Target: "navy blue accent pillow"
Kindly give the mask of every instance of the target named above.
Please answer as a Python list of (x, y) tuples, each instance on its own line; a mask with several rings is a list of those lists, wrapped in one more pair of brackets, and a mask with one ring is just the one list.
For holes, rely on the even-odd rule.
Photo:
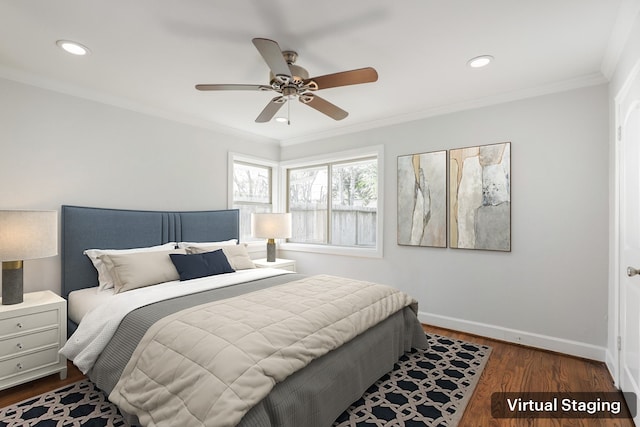
[(170, 257), (179, 274), (180, 281), (228, 273), (236, 272), (230, 265), (225, 255), (221, 249), (215, 251), (198, 254), (170, 254)]

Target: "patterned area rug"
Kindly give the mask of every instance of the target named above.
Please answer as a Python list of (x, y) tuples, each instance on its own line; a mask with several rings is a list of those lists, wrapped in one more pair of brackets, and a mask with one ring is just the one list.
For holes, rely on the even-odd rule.
[[(368, 389), (361, 399), (356, 402), (336, 420), (333, 427), (396, 426), (426, 426), (453, 427), (457, 425), (471, 396), (491, 351), (489, 347), (427, 333), (430, 345), (429, 350), (415, 350), (403, 356), (391, 372), (383, 377)], [(117, 408), (89, 380), (84, 380), (5, 408), (0, 408), (0, 427), (29, 426), (35, 427), (72, 426), (98, 427), (103, 426), (126, 426)]]
[(126, 425), (116, 406), (109, 401), (106, 395), (89, 380), (83, 380), (21, 402), (15, 405), (0, 409), (0, 427), (21, 427), (26, 426), (33, 427), (84, 426), (82, 427), (121, 426)]
[(426, 350), (416, 350), (404, 355), (394, 367), (393, 371), (384, 376), (369, 388), (364, 395), (342, 414), (334, 423), (334, 427), (394, 426), (419, 427), (452, 427), (457, 426), (471, 397), (491, 352), (490, 347), (433, 334), (427, 334), (430, 347)]

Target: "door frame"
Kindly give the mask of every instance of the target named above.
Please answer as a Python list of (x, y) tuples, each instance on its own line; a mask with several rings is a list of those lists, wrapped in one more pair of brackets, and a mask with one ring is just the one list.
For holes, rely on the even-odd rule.
[(623, 85), (614, 98), (614, 113), (615, 117), (614, 124), (614, 186), (613, 227), (613, 259), (612, 263), (613, 297), (613, 303), (608, 304), (614, 309), (611, 315), (613, 319), (613, 360), (608, 361), (609, 369), (613, 377), (615, 386), (619, 388), (621, 379), (621, 353), (620, 346), (622, 314), (621, 305), (621, 266), (620, 243), (621, 223), (620, 219), (621, 211), (621, 185), (620, 181), (621, 163), (620, 143), (622, 138), (622, 124), (626, 121), (626, 116), (623, 117), (620, 104), (622, 99), (628, 94), (636, 79), (640, 77), (640, 58), (626, 77)]

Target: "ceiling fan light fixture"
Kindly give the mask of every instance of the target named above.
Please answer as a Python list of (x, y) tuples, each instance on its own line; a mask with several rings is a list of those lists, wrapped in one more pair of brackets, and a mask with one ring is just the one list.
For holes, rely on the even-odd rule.
[(73, 41), (65, 40), (57, 40), (55, 44), (68, 53), (78, 56), (84, 56), (90, 54), (90, 50), (85, 46), (79, 43)]
[(472, 58), (466, 63), (472, 68), (481, 68), (486, 66), (490, 64), (493, 60), (493, 56), (489, 55), (483, 55)]
[(285, 117), (276, 117), (274, 120), (279, 123), (287, 123), (288, 121), (289, 120)]

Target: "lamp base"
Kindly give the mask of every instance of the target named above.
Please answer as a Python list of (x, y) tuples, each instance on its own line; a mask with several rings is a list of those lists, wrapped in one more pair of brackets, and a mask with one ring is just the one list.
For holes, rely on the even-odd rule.
[(21, 261), (2, 262), (2, 305), (9, 305), (18, 304), (23, 302), (23, 262)]
[(267, 246), (267, 262), (275, 262), (276, 260), (276, 247), (275, 240), (273, 239), (268, 239)]

